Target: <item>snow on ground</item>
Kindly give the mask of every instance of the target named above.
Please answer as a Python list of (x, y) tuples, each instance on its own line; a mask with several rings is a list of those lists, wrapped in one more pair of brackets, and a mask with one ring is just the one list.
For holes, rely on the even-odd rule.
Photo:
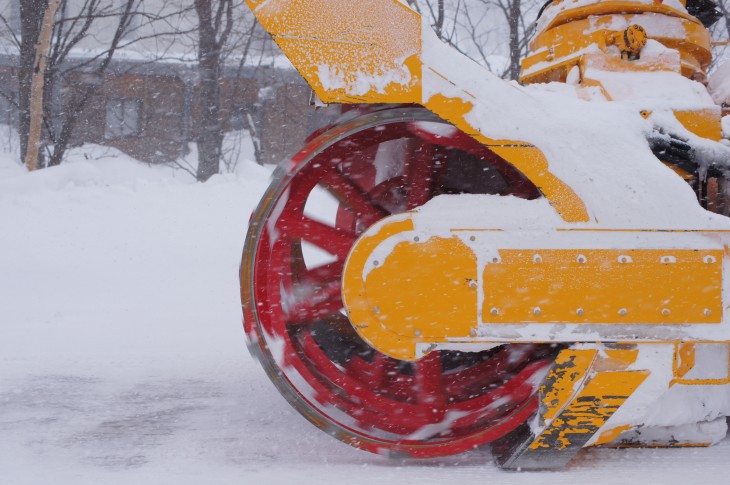
[(8, 154), (0, 153), (0, 450), (0, 483), (9, 485), (188, 484), (439, 484), (447, 482), (517, 484), (583, 483), (614, 484), (642, 482), (663, 484), (727, 483), (729, 440), (711, 449), (587, 450), (565, 471), (541, 473), (505, 473), (495, 468), (487, 449), (440, 460), (407, 462), (390, 460), (350, 448), (315, 429), (287, 405), (246, 350), (241, 325), (237, 271), (248, 218), (268, 182), (269, 171), (252, 163), (239, 164), (237, 175), (216, 176), (205, 184), (195, 183), (185, 171), (139, 164), (117, 152), (91, 147), (72, 153), (70, 163), (28, 175)]

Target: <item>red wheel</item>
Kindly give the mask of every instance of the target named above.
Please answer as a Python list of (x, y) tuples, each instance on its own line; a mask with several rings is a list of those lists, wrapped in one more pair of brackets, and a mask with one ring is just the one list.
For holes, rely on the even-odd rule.
[(275, 179), (252, 218), (242, 262), (241, 275), (245, 327), (251, 347), (282, 394), (311, 422), (347, 443), (373, 452), (418, 457), (442, 456), (462, 452), (504, 435), (526, 420), (537, 409), (536, 384), (553, 359), (550, 346), (510, 345), (479, 352), (436, 351), (416, 363), (397, 361), (370, 348), (355, 333), (342, 307), (340, 284), (344, 262), (358, 235), (373, 223), (388, 215), (417, 207), (438, 194), (486, 193), (538, 198), (539, 191), (516, 170), (486, 148), (422, 108), (392, 107), (366, 114), (356, 115), (310, 141)]

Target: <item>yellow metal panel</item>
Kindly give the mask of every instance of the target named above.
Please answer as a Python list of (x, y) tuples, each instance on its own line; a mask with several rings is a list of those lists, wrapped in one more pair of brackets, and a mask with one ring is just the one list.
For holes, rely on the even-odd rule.
[(329, 0), (246, 0), (262, 24), (296, 68), (309, 83), (324, 102), (369, 103), (420, 103), (421, 41), (420, 15), (396, 0), (379, 1), (376, 6), (369, 2), (333, 2)]
[(486, 264), (483, 277), (484, 298), (482, 320), (486, 323), (575, 323), (659, 324), (720, 323), (722, 318), (722, 250), (570, 250), (554, 249), (550, 250), (501, 250), (499, 263)]
[(589, 380), (576, 397), (571, 401), (530, 446), (531, 450), (547, 449), (552, 450), (559, 450), (577, 446), (583, 446), (587, 440), (600, 430), (607, 421), (650, 374), (649, 371), (600, 372)]
[(368, 299), (378, 305), (372, 309), (383, 328), (402, 335), (441, 339), (446, 336), (468, 336), (471, 329), (477, 326), (477, 256), (457, 237), (445, 238), (433, 237), (423, 243), (399, 243), (387, 259), (369, 273), (365, 285)]
[(565, 349), (558, 354), (554, 364), (540, 389), (541, 417), (545, 422), (549, 422), (557, 416), (560, 412), (570, 401), (577, 392), (595, 361), (598, 354), (597, 349)]
[(675, 111), (674, 114), (677, 119), (686, 129), (695, 134), (702, 137), (717, 141), (722, 140), (722, 130), (720, 114), (720, 109), (715, 110), (707, 109), (706, 110), (688, 111)]

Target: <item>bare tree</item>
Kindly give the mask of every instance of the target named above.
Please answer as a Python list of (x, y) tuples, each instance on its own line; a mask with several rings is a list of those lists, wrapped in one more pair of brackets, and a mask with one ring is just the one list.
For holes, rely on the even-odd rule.
[(459, 48), (459, 32), (458, 19), (462, 11), (465, 0), (407, 0), (407, 4), (422, 15), (427, 17), (437, 36), (443, 41), (455, 47)]
[[(716, 0), (718, 8), (723, 17), (711, 29), (713, 37), (716, 41), (727, 41), (730, 37), (730, 0)], [(723, 45), (718, 45), (715, 50), (715, 59), (719, 59), (723, 58), (730, 48), (727, 44)]]
[(220, 165), (223, 137), (223, 127), (221, 115), (221, 81), (223, 77), (221, 57), (223, 48), (226, 44), (232, 31), (234, 23), (234, 0), (195, 0), (194, 4), (198, 19), (198, 63), (200, 90), (201, 115), (200, 132), (198, 136), (198, 159), (197, 180), (205, 181), (220, 171)]
[[(42, 105), (42, 118), (45, 165), (57, 165), (62, 161), (78, 118), (88, 101), (98, 88), (98, 84), (88, 83), (65, 102), (58, 123), (54, 124), (51, 99), (63, 78), (73, 71), (83, 70), (98, 78), (104, 75), (109, 66), (116, 51), (124, 45), (123, 40), (130, 27), (131, 21), (138, 12), (142, 0), (122, 0), (121, 4), (107, 0), (83, 0), (79, 2), (59, 0), (57, 13), (52, 16), (53, 28), (48, 51), (43, 68), (38, 73), (37, 48), (42, 29), (44, 15), (49, 4), (48, 0), (20, 0), (20, 32), (14, 32), (8, 19), (0, 15), (0, 23), (10, 31), (10, 36), (17, 47), (19, 56), (18, 97), (17, 102), (6, 92), (1, 91), (0, 95), (17, 107), (21, 155), (21, 159), (25, 159), (29, 149), (29, 135), (36, 132), (31, 129), (32, 102), (41, 102), (32, 88), (34, 74), (43, 76)], [(113, 22), (111, 39), (93, 54), (72, 60), (74, 49), (90, 36), (91, 26), (105, 20)]]
[(27, 148), (24, 161), (29, 172), (37, 168), (42, 130), (44, 89), (45, 85), (45, 75), (48, 52), (50, 46), (54, 20), (60, 6), (60, 0), (49, 0), (49, 3), (43, 15), (37, 44), (35, 50), (35, 59), (33, 71), (31, 78), (31, 97), (29, 119), (30, 123), (28, 134)]
[[(18, 80), (18, 115), (21, 153), (21, 160), (25, 160), (28, 146), (28, 138), (31, 122), (31, 101), (32, 81), (36, 58), (37, 44), (40, 34), (47, 5), (47, 0), (20, 0), (20, 30), (19, 35), (14, 33), (13, 37), (18, 46), (20, 58)], [(6, 20), (5, 25), (9, 25)]]
[[(86, 0), (87, 9), (82, 30), (72, 37), (68, 34), (63, 36), (63, 22), (57, 29), (55, 46), (57, 55), (53, 66), (57, 68), (66, 59), (73, 45), (77, 44), (82, 36), (86, 35), (91, 24), (101, 16), (110, 16), (116, 20), (116, 26), (110, 42), (101, 53), (82, 63), (91, 66), (88, 77), (97, 81), (84, 83), (81, 89), (75, 90), (68, 100), (64, 104), (62, 111), (63, 115), (57, 135), (52, 131), (53, 150), (50, 156), (48, 165), (53, 166), (61, 163), (70, 143), (71, 137), (79, 118), (89, 100), (101, 89), (99, 80), (103, 77), (110, 65), (116, 52), (122, 44), (124, 37), (130, 26), (132, 19), (136, 14), (142, 0), (124, 0), (122, 6), (117, 10), (109, 10), (104, 13), (100, 10), (89, 10), (93, 3), (98, 4), (99, 0)], [(47, 73), (48, 79), (54, 79), (56, 74), (52, 71)]]
[(408, 4), (428, 18), (437, 35), (445, 42), (451, 45), (464, 54), (485, 66), (500, 77), (511, 79), (518, 79), (520, 73), (522, 57), (526, 54), (529, 41), (534, 32), (538, 0), (408, 0)]

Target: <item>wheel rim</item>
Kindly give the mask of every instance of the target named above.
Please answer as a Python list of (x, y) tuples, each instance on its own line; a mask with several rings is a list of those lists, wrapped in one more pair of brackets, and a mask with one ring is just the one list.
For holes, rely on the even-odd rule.
[(532, 199), (540, 194), (519, 172), (485, 148), (421, 108), (392, 108), (358, 116), (313, 139), (278, 175), (253, 216), (244, 253), (241, 275), (245, 326), (251, 348), (286, 399), (309, 420), (346, 443), (374, 452), (400, 456), (427, 457), (455, 454), (494, 440), (517, 427), (536, 410), (535, 386), (552, 361), (553, 349), (547, 346), (508, 345), (477, 353), (434, 351), (416, 363), (401, 362), (374, 351), (357, 337), (342, 309), (340, 281), (345, 259), (360, 232), (387, 215), (417, 207), (436, 195), (461, 192), (510, 194)]

